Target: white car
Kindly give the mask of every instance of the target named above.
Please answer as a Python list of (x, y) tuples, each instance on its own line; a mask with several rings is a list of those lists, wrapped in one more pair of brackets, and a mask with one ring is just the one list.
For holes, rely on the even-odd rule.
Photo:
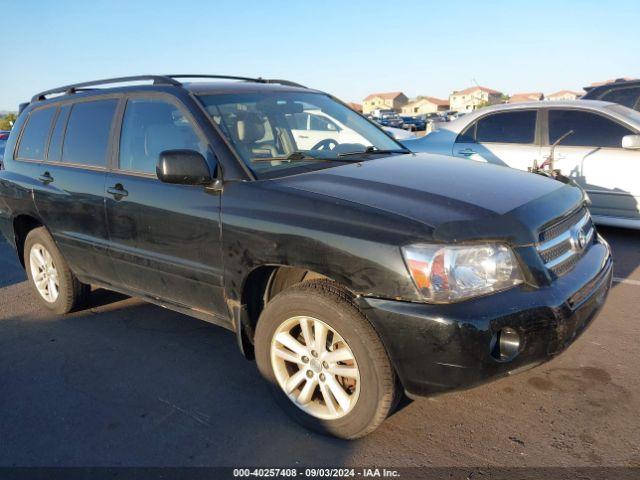
[(363, 137), (352, 129), (346, 126), (336, 119), (331, 117), (319, 110), (304, 110), (302, 112), (291, 114), (289, 121), (292, 126), (291, 132), (300, 150), (311, 150), (321, 143), (346, 144), (361, 144), (368, 146), (369, 142)]
[(640, 113), (618, 104), (599, 101), (582, 100), (576, 101), (553, 102), (549, 101), (487, 107), (468, 114), (456, 121), (439, 125), (439, 129), (424, 137), (401, 142), (413, 152), (434, 152), (526, 170), (536, 162), (540, 165), (548, 159), (552, 144), (568, 132), (572, 132), (555, 149), (555, 167), (571, 178), (587, 192), (592, 202), (591, 210), (594, 220), (600, 224), (640, 229)]

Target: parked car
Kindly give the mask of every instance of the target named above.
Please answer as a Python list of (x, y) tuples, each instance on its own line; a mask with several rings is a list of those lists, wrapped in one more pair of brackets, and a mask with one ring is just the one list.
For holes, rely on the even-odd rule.
[(620, 105), (608, 102), (581, 100), (577, 101), (524, 103), (489, 107), (469, 114), (457, 121), (445, 124), (437, 131), (423, 138), (405, 141), (405, 145), (413, 151), (440, 153), (526, 170), (533, 165), (534, 160), (540, 165), (549, 157), (550, 145), (566, 133), (573, 132), (555, 148), (555, 167), (572, 179), (587, 192), (592, 202), (591, 210), (595, 223), (631, 228), (640, 228), (640, 113)]
[(411, 131), (424, 131), (426, 128), (426, 119), (422, 116), (401, 116), (400, 118), (403, 123), (403, 129)]
[(385, 115), (381, 117), (374, 119), (378, 124), (384, 127), (390, 127), (395, 128), (402, 129), (404, 124), (402, 118), (396, 114), (391, 115)]
[(286, 115), (286, 120), (288, 123), (297, 146), (300, 150), (313, 150), (319, 147), (323, 144), (330, 148), (336, 145), (348, 143), (366, 143), (366, 139), (334, 118), (332, 118), (319, 110), (306, 110), (302, 112), (298, 112)]
[(614, 82), (596, 87), (585, 87), (587, 93), (581, 98), (587, 100), (599, 100), (611, 102), (619, 104), (640, 112), (640, 80), (618, 80)]
[(0, 169), (4, 168), (3, 167), (3, 159), (5, 150), (5, 146), (9, 136), (10, 131), (4, 131), (0, 130)]
[[(402, 390), (415, 397), (470, 387), (551, 359), (570, 345), (598, 314), (610, 289), (612, 263), (608, 244), (594, 231), (582, 190), (541, 176), (442, 156), (411, 153), (375, 125), (327, 94), (284, 81), (247, 78), (184, 83), (182, 76), (146, 76), (74, 84), (36, 94), (18, 119), (6, 146), (6, 169), (0, 172), (0, 230), (14, 247), (41, 304), (61, 315), (81, 306), (92, 284), (131, 295), (233, 330), (242, 353), (254, 358), (283, 410), (307, 427), (344, 438), (358, 438), (374, 430), (392, 410)], [(360, 144), (345, 143), (300, 150), (287, 116), (318, 110), (364, 139)], [(119, 86), (132, 80), (151, 80), (153, 85)]]

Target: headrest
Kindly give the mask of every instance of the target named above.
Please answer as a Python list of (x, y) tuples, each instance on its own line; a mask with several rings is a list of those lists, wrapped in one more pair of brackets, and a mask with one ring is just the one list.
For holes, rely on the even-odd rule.
[(261, 116), (254, 112), (237, 112), (236, 127), (236, 135), (238, 140), (243, 143), (254, 143), (263, 138), (265, 134), (264, 122)]

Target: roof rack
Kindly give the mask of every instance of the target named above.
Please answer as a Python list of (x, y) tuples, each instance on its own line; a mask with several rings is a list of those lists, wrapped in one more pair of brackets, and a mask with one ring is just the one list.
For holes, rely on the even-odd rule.
[(259, 77), (255, 78), (239, 76), (220, 75), (198, 74), (173, 74), (164, 76), (172, 79), (183, 78), (198, 78), (221, 79), (241, 80), (251, 82), (270, 84), (277, 84), (303, 88), (307, 88), (300, 84), (291, 81), (280, 79), (267, 79)]
[(238, 76), (221, 75), (181, 74), (173, 75), (144, 75), (112, 78), (108, 79), (72, 84), (48, 90), (38, 93), (32, 97), (31, 102), (41, 101), (46, 100), (47, 96), (59, 93), (66, 94), (72, 94), (80, 91), (84, 91), (95, 86), (136, 81), (152, 80), (154, 85), (168, 85), (181, 87), (182, 83), (175, 79), (184, 78), (197, 78), (226, 79), (239, 80), (258, 83), (275, 84), (305, 88), (304, 86), (290, 81), (278, 79), (272, 79), (254, 78)]
[(58, 93), (71, 94), (79, 90), (95, 86), (108, 84), (123, 83), (134, 81), (153, 80), (154, 85), (168, 85), (181, 86), (181, 83), (173, 79), (166, 76), (156, 75), (142, 75), (136, 76), (120, 77), (93, 81), (73, 84), (41, 92), (32, 97), (32, 102), (45, 100), (47, 95), (50, 95)]

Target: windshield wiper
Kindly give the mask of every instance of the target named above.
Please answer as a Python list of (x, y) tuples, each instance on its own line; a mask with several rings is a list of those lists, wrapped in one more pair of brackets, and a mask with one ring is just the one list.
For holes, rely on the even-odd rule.
[(315, 157), (307, 154), (301, 151), (295, 151), (287, 156), (271, 157), (256, 157), (251, 159), (251, 163), (265, 162), (278, 161), (282, 161), (292, 163), (300, 161), (306, 161), (329, 162), (335, 161), (336, 162), (350, 162), (355, 160), (343, 160), (339, 158), (335, 158)]
[(386, 149), (388, 150), (381, 149), (377, 149), (372, 146), (368, 146), (364, 151), (348, 152), (338, 154), (338, 157), (351, 156), (359, 155), (382, 154), (408, 154), (412, 152), (407, 149)]

